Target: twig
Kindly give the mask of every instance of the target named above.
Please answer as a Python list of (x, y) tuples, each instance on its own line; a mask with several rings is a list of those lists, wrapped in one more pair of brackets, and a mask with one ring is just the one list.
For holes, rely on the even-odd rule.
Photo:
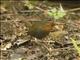
[(70, 12), (80, 10), (80, 8), (76, 8), (72, 9), (66, 10), (66, 12)]

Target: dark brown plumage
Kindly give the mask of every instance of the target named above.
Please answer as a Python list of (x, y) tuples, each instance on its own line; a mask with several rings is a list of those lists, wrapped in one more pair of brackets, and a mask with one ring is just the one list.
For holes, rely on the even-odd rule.
[(34, 21), (33, 23), (32, 21), (32, 26), (29, 28), (28, 35), (30, 35), (39, 39), (41, 39), (47, 36), (52, 29), (52, 28), (54, 25), (53, 21)]

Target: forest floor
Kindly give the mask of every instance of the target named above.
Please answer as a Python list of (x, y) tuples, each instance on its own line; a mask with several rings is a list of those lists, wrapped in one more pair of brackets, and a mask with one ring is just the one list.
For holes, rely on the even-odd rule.
[[(42, 1), (36, 1), (20, 0), (1, 0), (0, 5), (0, 54), (1, 52), (0, 57), (1, 55), (0, 59), (3, 60), (80, 60), (80, 3), (73, 1), (75, 2), (60, 2), (59, 4), (58, 0), (57, 2), (51, 1), (46, 1), (48, 0)], [(38, 39), (34, 37), (27, 34), (28, 30), (29, 32), (29, 27), (31, 26), (33, 21), (43, 21), (50, 20), (54, 21), (55, 25), (56, 26), (52, 28), (56, 31), (54, 31), (50, 32), (46, 37), (42, 39)], [(57, 12), (56, 11), (53, 15), (51, 12), (51, 15), (48, 14), (48, 10), (57, 9), (57, 11), (60, 11), (61, 7), (60, 7), (60, 3), (61, 4), (63, 11), (67, 11), (63, 13), (60, 13), (59, 17), (58, 15), (54, 16)], [(58, 30), (54, 29), (57, 28)], [(54, 11), (55, 10), (51, 11), (54, 12)], [(66, 14), (64, 15), (63, 15), (64, 13)], [(55, 17), (57, 16), (57, 18)], [(61, 15), (63, 16), (60, 16)]]

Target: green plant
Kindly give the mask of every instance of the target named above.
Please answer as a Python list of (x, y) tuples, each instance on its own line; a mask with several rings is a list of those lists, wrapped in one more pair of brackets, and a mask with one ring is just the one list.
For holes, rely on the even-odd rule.
[(77, 45), (76, 40), (74, 38), (70, 38), (71, 42), (72, 40), (73, 45), (79, 54), (80, 57), (80, 47), (78, 46)]
[(48, 11), (48, 14), (49, 16), (54, 18), (55, 19), (59, 19), (65, 16), (66, 14), (66, 13), (63, 9), (61, 5), (60, 4), (60, 8), (59, 9), (55, 8), (52, 9)]

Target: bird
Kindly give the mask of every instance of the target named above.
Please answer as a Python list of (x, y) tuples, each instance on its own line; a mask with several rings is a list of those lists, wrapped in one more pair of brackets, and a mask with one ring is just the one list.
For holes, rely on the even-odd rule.
[(40, 39), (44, 38), (49, 34), (52, 29), (54, 25), (54, 22), (52, 21), (33, 21), (32, 24), (33, 25), (29, 27), (29, 30), (27, 34), (38, 39)]

